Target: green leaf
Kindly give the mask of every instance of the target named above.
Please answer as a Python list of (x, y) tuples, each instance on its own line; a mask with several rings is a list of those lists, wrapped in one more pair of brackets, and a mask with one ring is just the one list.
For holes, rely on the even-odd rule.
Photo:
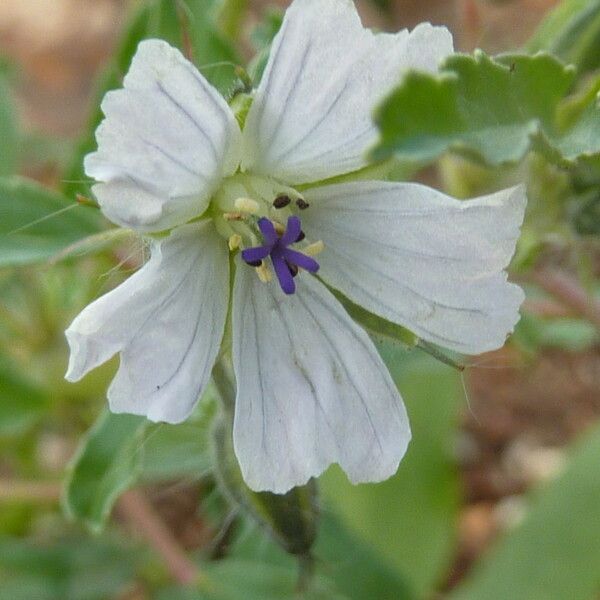
[(71, 464), (65, 487), (63, 506), (67, 515), (84, 523), (90, 530), (97, 532), (102, 529), (118, 496), (134, 483), (141, 469), (142, 463), (140, 451), (142, 443), (142, 436), (148, 423), (144, 418), (133, 415), (118, 415), (105, 411), (83, 439)]
[[(323, 512), (317, 541), (314, 551), (314, 567), (317, 580), (317, 589), (327, 581), (333, 598), (343, 597), (352, 600), (414, 600), (415, 597), (405, 581), (391, 568), (384, 563), (376, 552), (358, 536), (352, 533), (332, 513), (327, 506)], [(230, 557), (237, 561), (256, 561), (256, 569), (259, 574), (265, 566), (277, 567), (288, 572), (286, 587), (282, 592), (286, 598), (292, 593), (298, 573), (298, 562), (268, 538), (264, 537), (251, 521), (244, 520), (230, 549)]]
[(44, 261), (52, 257), (70, 244), (99, 230), (99, 216), (95, 210), (81, 206), (48, 189), (33, 181), (14, 176), (0, 179), (0, 267), (20, 265)]
[(256, 26), (252, 32), (250, 37), (253, 45), (257, 52), (255, 56), (248, 67), (254, 86), (257, 87), (259, 83), (267, 64), (273, 40), (281, 27), (284, 14), (282, 10), (277, 8), (270, 8), (265, 14), (261, 23)]
[(572, 160), (575, 153), (600, 151), (600, 140), (582, 139), (576, 123), (572, 129), (559, 132), (556, 126), (558, 105), (573, 85), (574, 69), (565, 66), (552, 56), (544, 54), (507, 56), (494, 60), (477, 50), (474, 55), (454, 55), (446, 60), (439, 75), (412, 72), (407, 74), (402, 83), (377, 110), (376, 120), (381, 132), (380, 140), (372, 154), (374, 160), (382, 160), (394, 155), (402, 159), (417, 160), (433, 160), (449, 150), (479, 159), (491, 165), (519, 162), (536, 143), (539, 137), (546, 136), (557, 150), (565, 152), (567, 159)]
[(382, 561), (377, 552), (372, 550), (359, 536), (354, 535), (333, 516), (323, 517), (315, 551), (315, 555), (322, 571), (328, 575), (340, 591), (353, 600), (412, 600), (416, 597), (405, 579)]
[(20, 137), (17, 122), (17, 116), (15, 107), (11, 96), (9, 87), (4, 77), (0, 73), (0, 176), (10, 175), (15, 173), (18, 159)]
[(471, 576), (448, 597), (454, 600), (504, 600), (508, 598), (536, 600), (588, 600), (596, 596), (600, 587), (600, 571), (597, 566), (600, 553), (600, 470), (597, 465), (600, 454), (600, 429), (596, 428), (571, 450), (571, 459), (565, 472), (557, 479), (530, 494), (528, 511), (522, 524), (502, 538), (496, 546), (475, 568)]
[(394, 568), (415, 591), (417, 597), (429, 597), (448, 567), (452, 557), (455, 523), (458, 507), (458, 484), (456, 471), (450, 453), (455, 433), (461, 394), (459, 376), (456, 371), (414, 351), (407, 353), (390, 344), (378, 346), (406, 403), (411, 423), (413, 438), (406, 456), (401, 463), (397, 475), (382, 483), (352, 486), (338, 468), (330, 470), (322, 480), (322, 491), (333, 509), (364, 544), (368, 543), (381, 558), (384, 564)]
[(159, 591), (153, 598), (157, 600), (349, 600), (349, 598), (336, 592), (325, 578), (317, 577), (310, 589), (300, 594), (295, 590), (297, 577), (296, 569), (270, 565), (251, 559), (247, 560), (226, 559), (202, 565), (204, 579), (195, 589), (170, 586)]
[(589, 71), (594, 70), (600, 66), (600, 0), (567, 0), (562, 2), (545, 18), (532, 38), (527, 45), (527, 49), (531, 52), (544, 50), (556, 55), (565, 62), (576, 65), (579, 71)]
[(596, 328), (588, 322), (575, 318), (549, 319), (543, 319), (530, 314), (523, 314), (517, 326), (512, 339), (531, 353), (538, 353), (542, 348), (559, 347), (575, 352), (584, 351), (594, 346), (598, 341), (598, 333)]
[(52, 543), (27, 541), (4, 537), (0, 541), (0, 600), (103, 600), (116, 596), (134, 576), (136, 563), (134, 549), (113, 542), (109, 539), (89, 541), (83, 538), (65, 538)]
[(30, 426), (38, 420), (45, 411), (48, 405), (48, 400), (38, 388), (16, 373), (14, 367), (0, 361), (0, 436), (17, 435), (24, 433)]
[(176, 425), (162, 424), (148, 426), (143, 445), (143, 453), (140, 479), (144, 481), (166, 480), (187, 476), (199, 479), (212, 471), (213, 465), (213, 460), (211, 448), (211, 438), (213, 419), (216, 413), (217, 403), (211, 398), (205, 397), (201, 400), (199, 408), (194, 416), (184, 423)]
[(219, 18), (225, 5), (222, 0), (159, 0), (153, 5), (147, 37), (158, 37), (164, 39), (177, 46), (186, 54), (191, 50), (193, 60), (207, 80), (227, 98), (233, 95), (237, 81), (236, 66), (241, 61), (234, 47), (220, 29)]
[(565, 129), (562, 134), (547, 134), (549, 144), (557, 151), (562, 159), (569, 162), (573, 162), (578, 159), (592, 157), (600, 152), (600, 114), (599, 97), (595, 93), (573, 125)]
[(226, 100), (230, 100), (237, 92), (245, 90), (245, 85), (240, 80), (237, 70), (241, 60), (234, 48), (211, 27), (201, 20), (202, 16), (196, 18), (196, 23), (200, 22), (201, 26), (197, 24), (193, 29), (192, 41), (194, 48), (196, 62), (200, 71), (209, 82), (224, 96)]

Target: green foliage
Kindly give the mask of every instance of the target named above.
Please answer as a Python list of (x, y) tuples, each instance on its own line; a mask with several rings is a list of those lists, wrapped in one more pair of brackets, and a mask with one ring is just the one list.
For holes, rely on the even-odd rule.
[(256, 51), (256, 55), (250, 64), (248, 70), (252, 78), (254, 86), (258, 86), (268, 60), (272, 43), (282, 24), (283, 18), (283, 11), (274, 8), (267, 11), (266, 15), (251, 33), (251, 40)]
[(181, 477), (188, 477), (194, 479), (198, 479), (211, 473), (213, 469), (213, 458), (211, 452), (211, 440), (213, 419), (217, 409), (217, 404), (212, 397), (204, 397), (195, 414), (186, 422), (178, 425), (160, 424), (147, 426), (143, 442), (138, 450), (142, 453), (142, 464), (139, 476), (142, 481), (166, 481)]
[(93, 210), (68, 201), (65, 197), (42, 186), (34, 181), (14, 176), (10, 177), (0, 178), (0, 267), (21, 265), (44, 261), (52, 257), (72, 243), (99, 230), (99, 214)]
[(458, 490), (455, 469), (450, 456), (459, 407), (460, 385), (456, 371), (414, 351), (411, 357), (392, 344), (380, 345), (380, 350), (402, 394), (410, 417), (413, 439), (396, 475), (383, 483), (357, 486), (350, 485), (340, 470), (330, 470), (323, 480), (323, 492), (333, 508), (359, 537), (366, 542), (411, 585), (418, 597), (426, 597), (435, 587), (448, 565), (454, 541), (454, 528), (458, 507)]
[[(294, 600), (299, 596), (296, 590), (297, 573), (294, 568), (265, 564), (256, 560), (243, 560), (229, 559), (229, 560), (211, 563), (205, 566), (208, 578), (206, 585), (199, 585), (200, 593), (196, 598), (200, 600)], [(316, 576), (308, 589), (299, 597), (305, 600), (348, 600), (348, 597), (340, 594), (335, 590), (332, 584), (322, 577)], [(165, 600), (172, 596), (164, 596)]]
[(127, 489), (134, 481), (141, 468), (141, 457), (139, 450), (146, 423), (146, 419), (132, 415), (118, 415), (105, 411), (81, 441), (79, 449), (72, 463), (65, 485), (63, 505), (68, 516), (82, 522), (92, 531), (97, 532), (102, 529), (119, 494)]
[(153, 424), (144, 418), (133, 415), (118, 415), (105, 410), (83, 438), (72, 462), (66, 482), (63, 503), (66, 513), (96, 532), (103, 528), (114, 504), (122, 492), (139, 482), (171, 481), (178, 478), (201, 479), (213, 470), (210, 439), (216, 408), (210, 389), (201, 400), (197, 409), (187, 422), (179, 425)]
[(543, 21), (534, 35), (527, 45), (527, 49), (531, 52), (544, 50), (556, 55), (566, 63), (573, 64), (581, 71), (590, 71), (600, 67), (600, 0), (566, 0), (558, 5)]
[(569, 318), (546, 320), (527, 314), (523, 314), (514, 334), (514, 341), (531, 353), (536, 353), (545, 348), (554, 347), (567, 349), (575, 352), (588, 349), (598, 342), (598, 332), (593, 325), (580, 319)]
[(12, 175), (15, 172), (19, 155), (19, 150), (20, 136), (17, 124), (17, 119), (16, 110), (11, 95), (11, 91), (5, 78), (0, 70), (0, 176)]
[(120, 592), (133, 577), (135, 570), (135, 554), (132, 548), (109, 540), (88, 540), (84, 538), (66, 538), (38, 543), (19, 540), (0, 536), (0, 600), (105, 600)]
[(504, 56), (494, 60), (478, 50), (473, 56), (455, 54), (446, 60), (439, 75), (411, 72), (377, 111), (376, 120), (381, 132), (380, 141), (371, 154), (375, 160), (384, 160), (394, 155), (402, 159), (421, 161), (432, 161), (448, 150), (494, 165), (519, 162), (531, 149), (543, 150), (553, 159), (570, 163), (582, 155), (591, 155), (600, 152), (600, 138), (597, 134), (600, 112), (595, 98), (590, 98), (578, 118), (563, 126), (559, 121), (559, 108), (574, 82), (574, 71), (548, 54)]
[(415, 600), (415, 595), (409, 585), (410, 577), (404, 578), (395, 570), (387, 565), (377, 550), (364, 540), (363, 536), (355, 535), (336, 518), (328, 514), (323, 516), (315, 552), (318, 568), (332, 579), (339, 590), (352, 600), (376, 599), (381, 600)]
[(597, 567), (600, 553), (600, 515), (598, 504), (600, 493), (600, 471), (597, 466), (600, 453), (600, 430), (596, 429), (573, 449), (568, 469), (557, 480), (531, 495), (527, 515), (522, 525), (505, 536), (494, 549), (476, 568), (472, 576), (449, 597), (453, 600), (504, 600), (508, 598), (523, 598), (529, 600), (587, 600), (594, 597), (600, 587), (600, 572)]
[[(358, 535), (354, 534), (333, 515), (329, 506), (325, 506), (322, 514), (317, 542), (314, 548), (314, 562), (313, 566), (317, 582), (317, 589), (328, 583), (333, 598), (345, 598), (349, 600), (362, 600), (374, 598), (381, 600), (414, 600), (415, 596), (408, 585), (394, 569), (390, 568), (376, 551)], [(254, 525), (249, 520), (243, 520), (238, 534), (231, 548), (230, 556), (235, 561), (256, 561), (258, 573), (267, 565), (288, 570), (288, 582), (284, 597), (291, 593), (294, 586), (291, 575), (297, 572), (298, 566), (293, 558), (283, 552), (279, 546), (263, 537)]]
[(17, 373), (14, 365), (1, 361), (0, 366), (0, 436), (18, 435), (23, 433), (40, 418), (47, 408), (48, 402), (44, 392)]

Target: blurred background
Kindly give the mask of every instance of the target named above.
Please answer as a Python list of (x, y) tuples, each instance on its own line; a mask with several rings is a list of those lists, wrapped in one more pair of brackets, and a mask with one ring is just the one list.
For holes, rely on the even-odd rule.
[[(596, 238), (573, 229), (564, 211), (544, 231), (544, 248), (514, 275), (529, 291), (518, 330), (503, 350), (474, 358), (462, 372), (417, 351), (404, 352), (384, 343), (380, 346), (406, 401), (414, 428), (414, 442), (397, 476), (383, 485), (351, 487), (335, 468), (323, 478), (319, 500), (324, 525), (316, 552), (322, 575), (342, 586), (333, 593), (324, 582), (320, 598), (357, 598), (592, 599), (600, 596), (600, 442), (592, 434), (600, 416), (600, 301), (594, 299), (600, 265)], [(215, 489), (203, 442), (202, 419), (180, 429), (127, 437), (143, 455), (139, 473), (119, 487), (116, 508), (108, 515), (112, 501), (92, 508), (90, 520), (70, 519), (60, 507), (64, 479), (82, 438), (104, 409), (106, 388), (116, 365), (112, 362), (74, 386), (62, 381), (68, 356), (63, 329), (90, 299), (113, 287), (140, 263), (141, 244), (130, 241), (66, 261), (0, 260), (0, 596), (1, 600), (195, 598), (284, 598), (291, 577), (285, 556), (258, 529), (240, 521)], [(19, 173), (75, 200), (80, 173), (74, 163), (97, 112), (97, 93), (139, 2), (112, 0), (0, 0), (0, 60), (4, 153), (0, 155), (2, 176)], [(478, 47), (492, 54), (521, 48), (555, 4), (555, 0), (364, 0), (357, 3), (366, 25), (392, 31), (427, 20), (451, 28), (458, 49), (469, 52)], [(414, 176), (458, 195), (468, 195), (485, 176), (459, 159), (444, 159)], [(256, 51), (258, 38), (272, 25), (274, 1), (250, 0), (234, 34), (237, 54), (246, 62)], [(213, 572), (233, 583), (230, 591), (182, 591), (191, 573)], [(72, 210), (57, 226), (97, 232), (96, 215), (73, 216)], [(105, 465), (87, 476), (114, 478), (119, 466)], [(554, 189), (564, 184), (559, 172), (545, 175)], [(526, 581), (547, 582), (532, 591)], [(15, 247), (3, 239), (0, 249)]]

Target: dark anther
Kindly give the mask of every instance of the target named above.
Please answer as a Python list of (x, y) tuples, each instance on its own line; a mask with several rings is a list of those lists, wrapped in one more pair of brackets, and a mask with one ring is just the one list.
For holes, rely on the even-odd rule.
[(248, 265), (254, 267), (259, 267), (261, 266), (263, 261), (262, 260), (259, 260), (255, 261), (247, 262)]
[(302, 231), (300, 231), (300, 233), (297, 239), (296, 238), (296, 242), (300, 242), (304, 240), (305, 238), (306, 237), (304, 232)]
[(277, 209), (279, 209), (283, 208), (287, 206), (291, 203), (291, 201), (290, 197), (284, 194), (277, 196), (273, 202), (273, 207)]
[(298, 273), (299, 270), (297, 266), (293, 264), (288, 261), (286, 261), (286, 263), (292, 277), (296, 277)]
[(296, 204), (300, 210), (304, 210), (308, 208), (309, 207), (309, 203), (307, 203), (304, 199), (300, 198), (299, 197), (296, 201)]

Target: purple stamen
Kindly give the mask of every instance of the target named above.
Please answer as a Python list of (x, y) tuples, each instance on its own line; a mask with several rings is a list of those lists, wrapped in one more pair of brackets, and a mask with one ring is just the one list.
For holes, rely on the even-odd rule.
[(295, 290), (294, 278), (297, 274), (299, 269), (303, 269), (315, 274), (319, 269), (319, 263), (311, 257), (287, 247), (303, 239), (300, 219), (296, 216), (289, 216), (285, 232), (279, 237), (276, 232), (273, 224), (269, 219), (263, 218), (259, 219), (258, 226), (266, 243), (261, 246), (246, 249), (242, 251), (242, 258), (248, 265), (254, 265), (269, 255), (282, 290), (287, 294), (293, 294)]

